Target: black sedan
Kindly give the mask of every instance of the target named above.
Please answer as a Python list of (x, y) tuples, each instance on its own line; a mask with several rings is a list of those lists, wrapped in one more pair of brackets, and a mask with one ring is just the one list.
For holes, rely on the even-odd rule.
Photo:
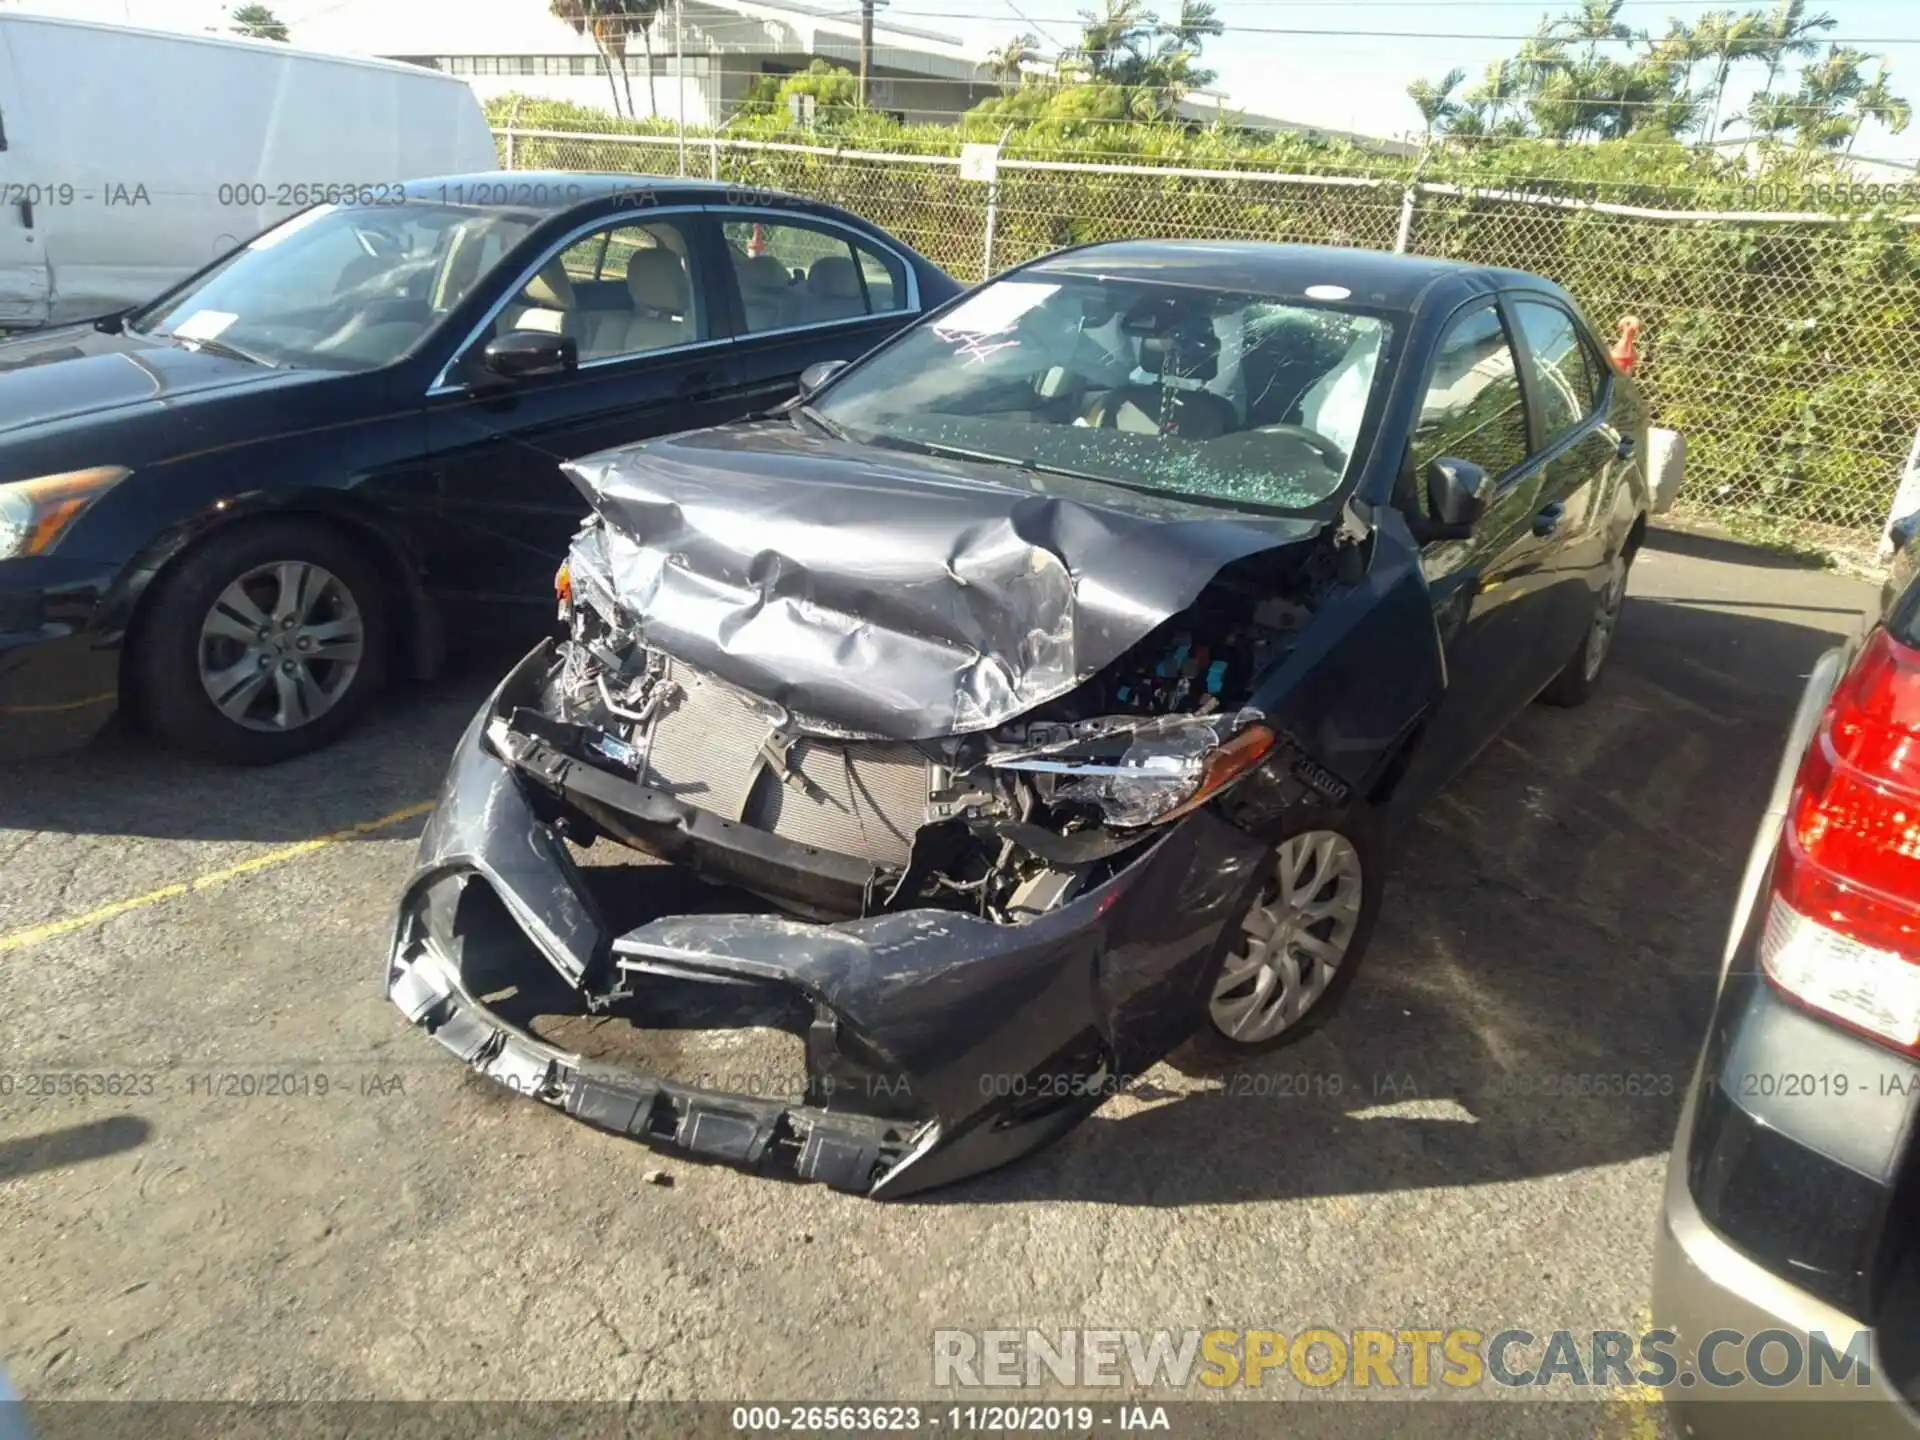
[[(1059, 1135), (1191, 1032), (1230, 1052), (1287, 1044), (1323, 1021), (1355, 975), (1381, 902), (1383, 815), (1431, 793), (1534, 696), (1577, 705), (1595, 689), (1646, 520), (1645, 406), (1562, 291), (1538, 277), (1385, 254), (1260, 244), (1116, 243), (1065, 252), (1017, 269), (945, 307), (807, 395), (788, 415), (605, 452), (566, 467), (594, 507), (559, 580), (566, 639), (533, 650), (486, 704), (461, 743), (400, 909), (388, 990), (401, 1011), (478, 1070), (592, 1122), (658, 1144), (888, 1197), (1007, 1162)], [(591, 1013), (787, 1029), (804, 1044), (805, 1082), (792, 1094), (729, 1094), (619, 1069), (541, 1037), (542, 982)], [(566, 842), (643, 851), (728, 889), (720, 900), (631, 864), (578, 868)]]
[(377, 204), (325, 204), (289, 219), (143, 308), (0, 345), (0, 759), (82, 744), (123, 703), (164, 740), (228, 761), (269, 762), (319, 746), (348, 725), (390, 674), (430, 675), (448, 644), (552, 598), (552, 576), (586, 507), (557, 460), (763, 410), (789, 398), (809, 364), (854, 358), (960, 288), (901, 242), (833, 206), (679, 180), (519, 173), (419, 181)]

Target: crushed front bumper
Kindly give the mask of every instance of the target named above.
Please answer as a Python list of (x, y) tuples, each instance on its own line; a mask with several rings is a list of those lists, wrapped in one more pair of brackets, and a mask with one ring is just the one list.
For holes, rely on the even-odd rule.
[[(934, 908), (823, 925), (768, 914), (660, 915), (619, 934), (607, 923), (554, 826), (572, 820), (696, 866), (705, 877), (753, 877), (763, 894), (815, 867), (831, 882), (857, 883), (844, 862), (710, 815), (532, 742), (504, 760), (488, 730), (537, 700), (553, 655), (543, 644), (508, 676), (463, 735), (401, 903), (386, 985), (400, 1011), (478, 1072), (591, 1123), (666, 1149), (890, 1199), (994, 1168), (1049, 1144), (1189, 1034), (1203, 1017), (1210, 973), (1229, 930), (1259, 882), (1267, 845), (1205, 810), (1173, 827), (1112, 878), (1022, 926)], [(784, 1003), (805, 1029), (808, 1089), (800, 1102), (701, 1089), (587, 1060), (546, 1043), (478, 997), (547, 968), (598, 1010), (630, 1003), (644, 1020), (654, 992), (694, 987), (722, 1000)]]

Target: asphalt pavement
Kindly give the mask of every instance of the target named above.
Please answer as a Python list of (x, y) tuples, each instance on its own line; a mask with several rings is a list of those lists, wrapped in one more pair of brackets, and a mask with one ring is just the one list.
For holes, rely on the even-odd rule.
[[(0, 771), (0, 1370), (29, 1399), (931, 1398), (931, 1333), (945, 1327), (1231, 1327), (1633, 1329), (1645, 1323), (1652, 1236), (1666, 1152), (1705, 1019), (1733, 893), (1799, 686), (1815, 657), (1874, 602), (1870, 586), (1712, 539), (1657, 531), (1639, 559), (1602, 693), (1582, 712), (1532, 707), (1404, 833), (1372, 954), (1340, 1017), (1300, 1046), (1225, 1073), (1178, 1055), (1055, 1147), (1024, 1163), (909, 1203), (886, 1205), (660, 1156), (478, 1082), (400, 1017), (380, 992), (394, 899), (450, 747), (505, 658), (474, 660), (443, 685), (398, 696), (340, 747), (272, 770), (232, 771), (171, 756), (118, 732), (78, 755)], [(1642, 1423), (1608, 1405), (1578, 1421), (1586, 1433)]]

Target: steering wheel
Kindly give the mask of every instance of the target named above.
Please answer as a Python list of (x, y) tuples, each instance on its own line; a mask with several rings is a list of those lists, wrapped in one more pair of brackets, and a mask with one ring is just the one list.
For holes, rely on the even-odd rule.
[(1343, 469), (1347, 458), (1343, 449), (1335, 442), (1321, 433), (1301, 425), (1276, 423), (1257, 427), (1251, 433), (1262, 435), (1283, 435), (1299, 441), (1315, 452), (1329, 469), (1336, 471)]

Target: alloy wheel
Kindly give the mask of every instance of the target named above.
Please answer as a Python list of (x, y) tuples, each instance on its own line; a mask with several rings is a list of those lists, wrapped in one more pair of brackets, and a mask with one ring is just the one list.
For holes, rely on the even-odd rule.
[(260, 565), (244, 573), (222, 591), (202, 623), (198, 647), (199, 676), (207, 695), (226, 718), (249, 730), (277, 732), (301, 728), (332, 709), (352, 684), (364, 652), (365, 632), (362, 616), (351, 590), (328, 569), (308, 562), (285, 561)]
[(1625, 557), (1616, 557), (1611, 563), (1608, 581), (1599, 598), (1585, 650), (1584, 677), (1589, 683), (1597, 676), (1607, 656), (1623, 603), (1628, 578), (1628, 566)]
[(1263, 889), (1241, 921), (1240, 933), (1225, 959), (1210, 1002), (1211, 1022), (1226, 1038), (1248, 1044), (1267, 1041), (1298, 1022), (1327, 989), (1348, 953), (1362, 908), (1364, 878), (1359, 853), (1348, 838), (1334, 831), (1314, 830), (1282, 841)]

